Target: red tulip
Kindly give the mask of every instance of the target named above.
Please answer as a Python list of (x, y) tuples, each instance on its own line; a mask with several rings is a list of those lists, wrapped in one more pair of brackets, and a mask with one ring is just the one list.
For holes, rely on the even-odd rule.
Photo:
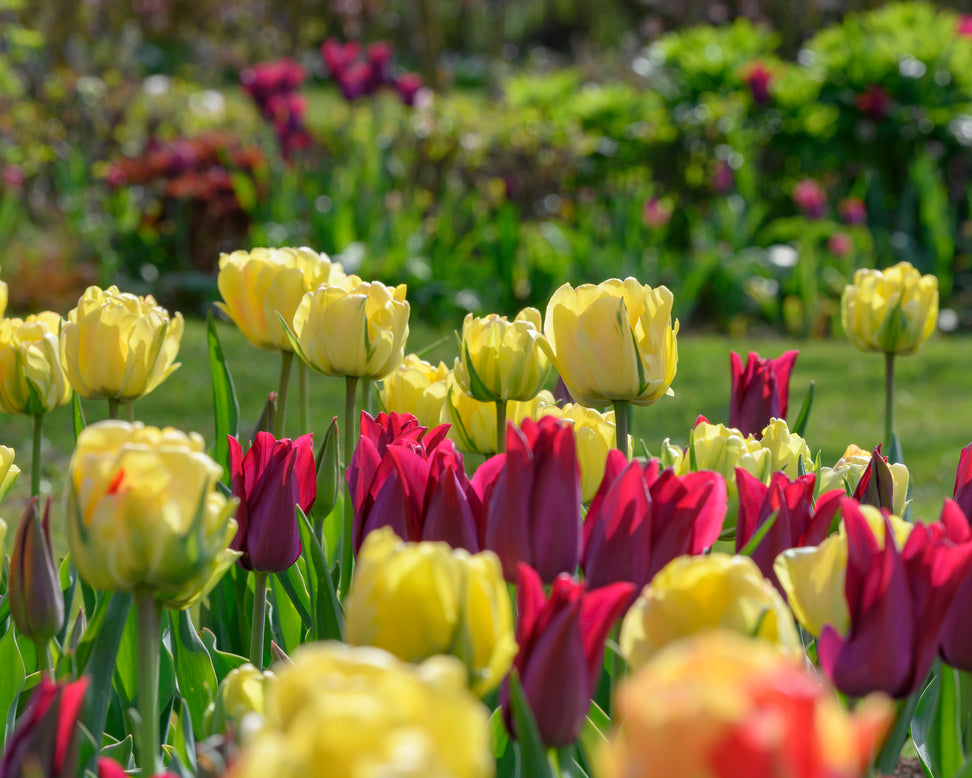
[[(968, 627), (968, 615), (972, 609), (972, 571), (963, 577), (945, 620), (942, 633), (941, 656), (948, 665), (967, 671), (972, 671), (972, 635)], [(952, 510), (949, 506), (954, 505), (956, 510), (961, 511), (967, 524), (972, 523), (972, 443), (961, 451), (953, 495), (954, 502), (946, 500), (945, 510)]]
[[(513, 663), (536, 721), (542, 743), (549, 747), (564, 747), (574, 742), (580, 733), (602, 670), (605, 638), (635, 592), (635, 587), (629, 583), (617, 583), (587, 593), (584, 585), (565, 575), (557, 576), (547, 599), (539, 575), (530, 566), (520, 563), (517, 577), (517, 601), (518, 619), (516, 639), (520, 649)], [(512, 733), (508, 681), (500, 692), (504, 717)]]
[(329, 38), (321, 44), (321, 52), (324, 62), (333, 78), (340, 80), (342, 74), (349, 66), (357, 60), (360, 52), (360, 43), (353, 41), (342, 43), (334, 38)]
[(774, 513), (778, 514), (773, 524), (757, 545), (751, 556), (763, 574), (785, 595), (773, 569), (773, 563), (779, 553), (791, 548), (819, 545), (829, 534), (831, 522), (845, 494), (843, 489), (833, 490), (821, 495), (814, 506), (813, 497), (816, 476), (809, 474), (791, 480), (782, 470), (771, 474), (771, 484), (767, 486), (742, 468), (735, 468), (739, 497), (739, 507), (736, 535), (736, 553), (745, 547), (757, 531)]
[(640, 591), (660, 569), (677, 556), (701, 553), (716, 541), (721, 531), (727, 508), (726, 484), (722, 476), (709, 470), (678, 476), (669, 468), (660, 473), (658, 460), (628, 462), (620, 451), (613, 450), (608, 453), (604, 477), (584, 522), (582, 564), (586, 582), (592, 589), (620, 581), (632, 582)]
[(893, 101), (892, 94), (880, 84), (873, 84), (855, 98), (855, 107), (870, 118), (876, 120), (884, 119), (889, 115)]
[(961, 451), (953, 491), (953, 498), (966, 516), (972, 520), (972, 442)]
[(64, 598), (50, 536), (50, 513), (51, 497), (47, 501), (42, 521), (38, 515), (37, 498), (33, 497), (19, 522), (10, 559), (9, 588), (8, 592), (11, 615), (21, 634), (36, 642), (46, 643), (60, 630), (65, 614)]
[(230, 548), (244, 552), (238, 563), (246, 569), (261, 572), (280, 572), (290, 567), (301, 553), (301, 544), (296, 512), (298, 504), (304, 513), (308, 512), (316, 497), (316, 471), (311, 433), (293, 440), (287, 439), (276, 440), (269, 432), (257, 432), (251, 447), (244, 457), (238, 439), (228, 436), (232, 493), (241, 500), (236, 516), (239, 528)]
[(869, 465), (862, 475), (853, 493), (853, 498), (861, 503), (894, 512), (894, 489), (893, 476), (886, 457), (881, 456), (881, 447), (879, 443), (873, 451)]
[(516, 579), (518, 563), (524, 562), (537, 570), (544, 582), (552, 582), (559, 573), (573, 574), (579, 564), (581, 548), (581, 494), (580, 475), (572, 426), (552, 417), (544, 417), (537, 421), (524, 419), (521, 428), (509, 423), (506, 432), (506, 453), (490, 458), (475, 472), (472, 482), (486, 508), (484, 546), (499, 555), (506, 580), (512, 582)]
[(771, 99), (769, 90), (769, 86), (773, 76), (770, 70), (761, 62), (756, 61), (745, 71), (744, 80), (749, 88), (755, 103), (759, 105), (765, 105), (769, 103)]
[(78, 732), (77, 720), (88, 683), (87, 676), (66, 684), (55, 683), (42, 676), (6, 745), (6, 750), (0, 763), (0, 776), (13, 778), (23, 776), (42, 778), (73, 778), (77, 774)]
[(799, 353), (791, 349), (775, 359), (764, 359), (754, 352), (750, 352), (744, 368), (740, 355), (730, 351), (731, 386), (729, 426), (738, 429), (745, 435), (753, 434), (758, 436), (773, 417), (785, 419), (787, 413), (790, 377)]
[(821, 668), (839, 690), (854, 697), (881, 690), (898, 699), (917, 691), (928, 673), (941, 642), (943, 623), (963, 577), (972, 569), (972, 544), (968, 524), (955, 504), (947, 500), (940, 521), (928, 524), (916, 523), (902, 549), (897, 549), (889, 523), (885, 520), (885, 541), (882, 545), (874, 535), (855, 500), (844, 497), (840, 504), (847, 535), (848, 550), (845, 589), (851, 624), (846, 635), (841, 635), (831, 624), (825, 625), (818, 641), (818, 655)]

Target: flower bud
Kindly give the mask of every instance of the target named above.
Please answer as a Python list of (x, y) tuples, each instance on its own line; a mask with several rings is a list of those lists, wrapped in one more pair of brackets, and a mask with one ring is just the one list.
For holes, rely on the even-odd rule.
[(21, 471), (14, 463), (15, 452), (12, 448), (5, 446), (0, 446), (0, 503), (1, 505), (12, 489)]
[(316, 457), (317, 475), (317, 497), (315, 501), (313, 510), (316, 515), (325, 517), (330, 514), (334, 507), (338, 493), (341, 487), (340, 475), (341, 475), (338, 427), (338, 419), (335, 415), (327, 429)]
[(211, 728), (213, 735), (225, 732), (228, 723), (233, 722), (238, 728), (246, 716), (250, 714), (264, 715), (266, 711), (266, 698), (277, 678), (272, 671), (261, 671), (248, 662), (230, 671), (219, 685), (215, 700), (215, 706)]
[(50, 513), (51, 497), (47, 501), (42, 522), (38, 514), (37, 497), (33, 497), (22, 516), (16, 533), (10, 561), (9, 596), (11, 615), (20, 633), (36, 643), (46, 643), (58, 633), (64, 620), (65, 610), (64, 599), (50, 537)]
[(0, 413), (36, 415), (51, 411), (70, 402), (71, 388), (61, 364), (59, 332), (63, 321), (58, 314), (49, 311), (19, 319), (0, 319)]

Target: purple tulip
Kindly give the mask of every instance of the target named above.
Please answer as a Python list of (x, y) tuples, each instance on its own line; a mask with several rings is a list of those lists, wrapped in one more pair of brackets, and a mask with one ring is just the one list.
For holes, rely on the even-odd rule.
[(789, 382), (799, 351), (791, 350), (774, 359), (763, 359), (755, 352), (750, 352), (744, 368), (740, 355), (730, 351), (731, 389), (729, 416), (729, 426), (738, 429), (745, 435), (753, 434), (759, 436), (772, 418), (785, 419), (788, 407)]

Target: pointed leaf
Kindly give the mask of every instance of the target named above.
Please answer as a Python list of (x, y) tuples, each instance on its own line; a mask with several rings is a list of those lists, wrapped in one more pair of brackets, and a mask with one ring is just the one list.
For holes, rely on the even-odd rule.
[(519, 755), (520, 775), (531, 778), (553, 778), (545, 748), (541, 740), (533, 714), (528, 704), (517, 671), (512, 671), (509, 676), (509, 690), (512, 715), (517, 735), (517, 751)]
[(23, 687), (26, 676), (24, 662), (18, 646), (12, 622), (10, 622), (6, 633), (0, 640), (0, 666), (4, 670), (0, 675), (0, 711), (5, 716), (5, 721), (2, 742), (6, 742), (12, 732), (16, 718), (19, 696)]
[(214, 448), (214, 459), (223, 467), (224, 477), (229, 477), (229, 461), (227, 436), (238, 437), (239, 406), (232, 377), (225, 359), (218, 337), (213, 317), (210, 313), (207, 317), (207, 338), (211, 377), (213, 389), (215, 431)]
[(933, 778), (951, 778), (961, 767), (965, 759), (962, 746), (962, 722), (959, 718), (956, 673), (953, 669), (936, 662), (935, 676), (922, 694), (911, 722), (911, 733), (920, 759)]
[(793, 434), (805, 437), (805, 433), (813, 403), (815, 391), (815, 382), (811, 381), (805, 399), (793, 428)]
[(79, 435), (86, 425), (84, 414), (79, 395), (74, 392), (72, 400), (73, 422), (74, 437), (76, 442)]
[(173, 637), (172, 641), (175, 663), (176, 680), (179, 693), (185, 702), (190, 715), (193, 729), (198, 732), (202, 732), (204, 715), (207, 707), (214, 700), (218, 684), (215, 671), (209, 653), (194, 627), (188, 610), (172, 611), (173, 629)]

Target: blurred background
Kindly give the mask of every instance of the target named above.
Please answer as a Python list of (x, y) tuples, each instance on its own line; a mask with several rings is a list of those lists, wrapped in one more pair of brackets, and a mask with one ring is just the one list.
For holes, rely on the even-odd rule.
[(940, 280), (943, 331), (972, 329), (972, 226), (969, 189), (972, 166), (972, 19), (970, 3), (923, 3), (664, 0), (166, 0), (0, 0), (0, 275), (10, 286), (10, 311), (70, 310), (87, 283), (117, 283), (189, 314), (203, 312), (214, 297), (219, 252), (262, 245), (309, 245), (369, 278), (408, 283), (413, 314), (432, 326), (455, 326), (465, 311), (511, 313), (528, 304), (543, 306), (556, 285), (627, 275), (673, 288), (682, 328), (733, 334), (831, 335), (839, 329), (839, 294), (857, 267), (881, 267), (905, 258)]

